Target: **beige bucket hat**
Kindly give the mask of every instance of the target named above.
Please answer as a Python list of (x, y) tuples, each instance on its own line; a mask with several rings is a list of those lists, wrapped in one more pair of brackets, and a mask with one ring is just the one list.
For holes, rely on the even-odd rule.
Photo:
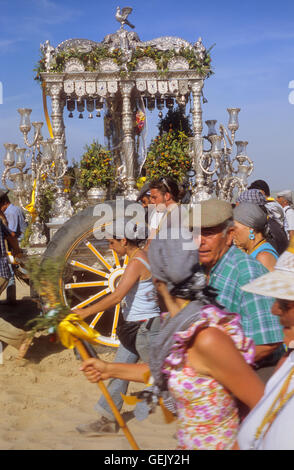
[(294, 238), (293, 236), (287, 249), (279, 258), (273, 271), (258, 278), (242, 287), (244, 291), (271, 297), (288, 300), (294, 300)]

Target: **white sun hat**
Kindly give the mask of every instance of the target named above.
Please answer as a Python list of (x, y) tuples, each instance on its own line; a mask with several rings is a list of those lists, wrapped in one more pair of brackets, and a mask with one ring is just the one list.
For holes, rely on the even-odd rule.
[(288, 300), (294, 300), (294, 237), (292, 237), (287, 249), (279, 258), (275, 266), (274, 271), (268, 273), (258, 278), (242, 287), (244, 291), (271, 297)]

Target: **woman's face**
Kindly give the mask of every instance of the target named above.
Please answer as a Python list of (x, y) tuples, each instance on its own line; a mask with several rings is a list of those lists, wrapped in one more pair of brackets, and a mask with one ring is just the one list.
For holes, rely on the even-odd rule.
[(243, 249), (247, 249), (249, 242), (249, 240), (250, 228), (236, 221), (234, 221), (234, 233), (233, 237), (235, 245)]
[(141, 203), (144, 208), (147, 208), (150, 203), (150, 197), (148, 196), (143, 196), (141, 199)]
[(294, 301), (277, 299), (274, 303), (272, 307), (272, 313), (279, 317), (279, 321), (283, 328), (284, 336), (284, 341), (287, 346), (294, 348)]
[(109, 248), (115, 251), (119, 256), (123, 256), (126, 255), (126, 246), (127, 242), (126, 239), (109, 239)]

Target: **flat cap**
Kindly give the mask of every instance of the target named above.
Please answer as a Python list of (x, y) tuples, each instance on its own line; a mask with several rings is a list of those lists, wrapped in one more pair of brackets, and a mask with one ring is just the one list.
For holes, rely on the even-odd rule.
[(292, 191), (290, 190), (285, 190), (281, 191), (277, 193), (277, 197), (283, 197), (288, 200), (288, 201), (292, 203), (293, 201), (292, 195)]
[(0, 198), (1, 198), (9, 193), (9, 190), (6, 190), (2, 188), (0, 188)]
[(233, 217), (233, 211), (232, 206), (229, 202), (219, 199), (213, 198), (201, 202), (201, 227), (204, 228), (214, 227), (219, 225), (223, 223), (227, 220)]

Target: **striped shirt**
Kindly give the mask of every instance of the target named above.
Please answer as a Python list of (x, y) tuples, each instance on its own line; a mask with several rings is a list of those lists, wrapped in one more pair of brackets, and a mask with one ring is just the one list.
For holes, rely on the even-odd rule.
[(271, 314), (271, 307), (275, 299), (243, 291), (241, 287), (255, 279), (269, 272), (260, 262), (254, 259), (234, 246), (232, 246), (222, 257), (212, 269), (210, 275), (209, 284), (217, 290), (219, 294), (216, 300), (231, 313), (235, 312), (240, 314), (242, 327), (246, 336), (254, 340), (256, 345), (269, 344), (283, 341), (283, 331), (277, 317)]
[(6, 236), (9, 236), (10, 234), (9, 230), (4, 225), (0, 219), (0, 277), (2, 277), (8, 280), (11, 276), (11, 272), (10, 272), (6, 249), (4, 240)]

